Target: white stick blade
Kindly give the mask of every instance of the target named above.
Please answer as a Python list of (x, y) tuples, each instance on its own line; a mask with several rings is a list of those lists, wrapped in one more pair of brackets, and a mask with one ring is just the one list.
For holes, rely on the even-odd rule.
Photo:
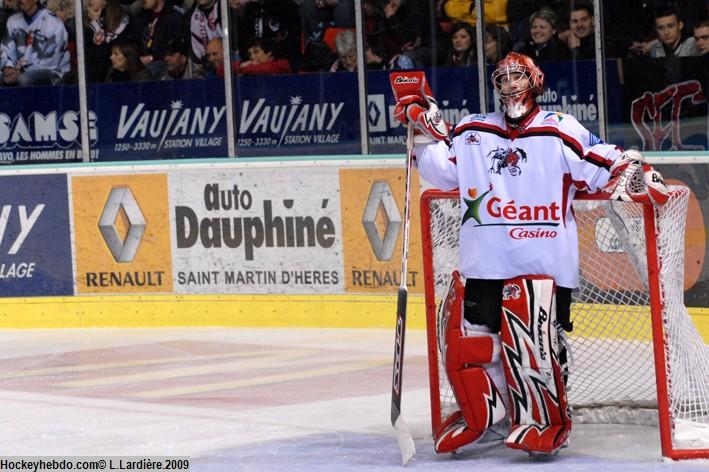
[(401, 416), (398, 417), (393, 426), (396, 437), (400, 448), (402, 459), (402, 465), (406, 466), (407, 464), (416, 453), (415, 446), (412, 435)]

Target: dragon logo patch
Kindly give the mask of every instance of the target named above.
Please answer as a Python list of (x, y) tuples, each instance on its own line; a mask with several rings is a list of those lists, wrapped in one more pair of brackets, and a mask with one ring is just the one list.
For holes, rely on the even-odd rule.
[(519, 164), (527, 161), (527, 155), (525, 151), (519, 148), (507, 148), (497, 147), (497, 148), (489, 152), (487, 157), (491, 158), (492, 162), (489, 172), (498, 174), (502, 173), (503, 169), (507, 169), (511, 176), (517, 176), (521, 174), (522, 170), (519, 165)]

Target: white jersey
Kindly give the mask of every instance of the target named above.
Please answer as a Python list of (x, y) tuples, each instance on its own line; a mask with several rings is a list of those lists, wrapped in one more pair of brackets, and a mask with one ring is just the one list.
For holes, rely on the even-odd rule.
[(10, 16), (7, 22), (7, 30), (2, 42), (2, 66), (18, 67), (24, 70), (43, 69), (49, 69), (61, 76), (70, 70), (70, 57), (68, 49), (68, 34), (65, 26), (53, 13), (41, 7), (29, 18), (20, 11)]
[(450, 146), (443, 142), (416, 145), (414, 150), (417, 166), (421, 176), (436, 187), (446, 190), (459, 188), (461, 201), (460, 271), (466, 278), (503, 279), (530, 274), (552, 276), (560, 287), (574, 288), (578, 286), (579, 275), (577, 226), (571, 208), (576, 189), (595, 191), (607, 183), (610, 176), (609, 169), (622, 150), (604, 142), (584, 128), (572, 115), (535, 109), (517, 128), (509, 128), (502, 112), (466, 116), (457, 126)]

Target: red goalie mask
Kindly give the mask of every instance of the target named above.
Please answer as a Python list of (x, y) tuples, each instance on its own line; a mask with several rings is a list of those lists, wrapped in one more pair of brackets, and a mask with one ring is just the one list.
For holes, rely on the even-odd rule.
[(496, 68), (491, 77), (494, 86), (499, 96), (508, 117), (514, 119), (520, 118), (527, 114), (534, 105), (536, 97), (543, 93), (544, 74), (532, 58), (515, 52), (509, 52), (502, 60), (498, 62)]

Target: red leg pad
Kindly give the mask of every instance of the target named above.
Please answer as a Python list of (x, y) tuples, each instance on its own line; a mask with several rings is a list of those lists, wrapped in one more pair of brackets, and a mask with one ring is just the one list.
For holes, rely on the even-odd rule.
[(448, 311), (445, 337), (446, 341), (445, 356), (446, 371), (448, 379), (460, 409), (447, 418), (435, 434), (435, 450), (440, 453), (453, 451), (480, 438), (490, 426), (505, 419), (507, 411), (498, 389), (482, 365), (493, 361), (494, 344), (491, 335), (482, 333), (478, 336), (464, 336), (461, 325), (464, 288), (457, 273), (454, 273), (454, 281), (445, 302), (444, 309)]
[(566, 443), (571, 429), (571, 423), (564, 384), (558, 358), (558, 340), (556, 326), (555, 286), (553, 279), (542, 276), (524, 276), (506, 281), (503, 290), (503, 307), (501, 336), (503, 361), (508, 388), (509, 409), (512, 426), (510, 434), (505, 442), (508, 447), (549, 454), (554, 453)]

